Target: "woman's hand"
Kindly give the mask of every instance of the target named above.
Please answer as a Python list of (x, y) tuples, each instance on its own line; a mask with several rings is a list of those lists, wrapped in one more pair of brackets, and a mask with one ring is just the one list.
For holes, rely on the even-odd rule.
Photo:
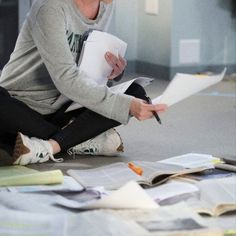
[(152, 118), (153, 116), (153, 112), (162, 113), (166, 111), (167, 109), (167, 105), (163, 104), (154, 105), (152, 104), (148, 104), (144, 101), (142, 99), (134, 98), (131, 103), (130, 110), (130, 114), (133, 116), (137, 119), (141, 121)]
[(121, 74), (122, 74), (124, 70), (127, 65), (127, 61), (123, 58), (120, 56), (117, 57), (113, 54), (109, 52), (108, 51), (105, 55), (105, 58), (108, 63), (112, 68), (112, 72), (111, 73), (108, 77), (109, 80), (111, 80), (117, 77)]

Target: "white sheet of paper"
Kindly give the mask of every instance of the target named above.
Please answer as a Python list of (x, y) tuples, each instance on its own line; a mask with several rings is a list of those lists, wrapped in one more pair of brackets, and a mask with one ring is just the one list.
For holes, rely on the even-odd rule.
[(110, 88), (111, 91), (115, 93), (123, 93), (128, 89), (131, 84), (135, 82), (135, 83), (139, 84), (144, 87), (145, 87), (151, 83), (154, 79), (153, 78), (143, 77), (138, 77), (136, 78), (122, 83), (114, 86)]
[[(112, 70), (111, 66), (107, 63), (104, 56), (108, 49), (107, 48), (106, 42), (85, 42), (84, 47), (84, 49), (83, 58), (79, 67), (81, 71), (85, 72), (89, 79), (91, 79), (97, 82), (97, 84), (102, 85), (106, 85), (108, 79), (107, 77), (111, 74)], [(110, 50), (113, 54), (117, 55), (118, 53), (116, 48), (114, 49), (110, 48)]]
[(185, 74), (177, 73), (173, 80), (171, 81), (162, 95), (152, 100), (153, 104), (166, 104), (169, 106), (171, 106), (180, 101), (207, 88), (212, 85), (216, 84), (222, 80), (226, 72), (226, 67), (220, 74), (214, 75), (197, 75)]
[(79, 63), (79, 69), (84, 72), (89, 78), (94, 80), (100, 85), (105, 85), (107, 82), (107, 77), (112, 73), (112, 68), (107, 62), (105, 58), (106, 52), (110, 52), (117, 56), (119, 55), (122, 57), (124, 57), (127, 48), (127, 44), (123, 41), (113, 35), (103, 32), (97, 31), (93, 31), (89, 36), (84, 45), (82, 52), (81, 59)]
[(96, 202), (89, 207), (92, 208), (106, 208), (121, 209), (119, 208), (128, 209), (153, 209), (158, 208), (158, 206), (149, 196), (136, 182), (132, 181), (126, 184), (118, 190), (114, 191), (111, 195)]
[(191, 193), (200, 191), (199, 190), (198, 187), (193, 184), (188, 183), (184, 182), (176, 181), (171, 181), (169, 182), (156, 187), (150, 188), (145, 190), (152, 199), (158, 202), (183, 194)]
[(159, 205), (153, 200), (151, 198), (136, 182), (132, 181), (130, 181), (119, 189), (111, 193), (110, 195), (103, 198), (99, 200), (90, 202), (88, 203), (81, 203), (71, 200), (59, 198), (57, 202), (58, 204), (69, 208), (82, 209), (91, 209), (102, 208), (109, 209), (107, 208), (116, 209), (155, 209), (159, 207)]

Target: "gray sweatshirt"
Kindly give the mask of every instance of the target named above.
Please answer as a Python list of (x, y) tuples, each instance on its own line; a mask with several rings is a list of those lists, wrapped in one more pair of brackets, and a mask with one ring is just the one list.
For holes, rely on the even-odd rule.
[(61, 93), (73, 101), (74, 101), (104, 116), (118, 121), (125, 124), (129, 121), (129, 110), (132, 97), (124, 94), (113, 94), (107, 86), (101, 86), (86, 77), (86, 76), (75, 63), (77, 51), (82, 42), (81, 39), (83, 34), (89, 29), (106, 30), (111, 19), (114, 6), (114, 3), (107, 4), (101, 1), (99, 13), (95, 20), (86, 19), (80, 12), (73, 0), (37, 0), (34, 4), (23, 26), (18, 38), (14, 51), (11, 56), (10, 60), (4, 68), (1, 75), (0, 82), (0, 86), (6, 88), (12, 96), (28, 105), (28, 106), (42, 114), (50, 114), (59, 109), (63, 105), (57, 100)]

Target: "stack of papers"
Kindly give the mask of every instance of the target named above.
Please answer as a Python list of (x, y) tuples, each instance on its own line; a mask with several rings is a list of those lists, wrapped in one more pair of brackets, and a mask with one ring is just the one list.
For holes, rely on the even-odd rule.
[(111, 66), (107, 62), (105, 58), (105, 53), (110, 52), (114, 54), (114, 55), (124, 57), (127, 48), (127, 44), (125, 42), (111, 34), (104, 32), (97, 31), (95, 30), (89, 35), (87, 40), (84, 43), (79, 63), (79, 67), (80, 71), (84, 72), (88, 78), (94, 80), (100, 85), (105, 85), (107, 82), (107, 77), (111, 74), (112, 70)]

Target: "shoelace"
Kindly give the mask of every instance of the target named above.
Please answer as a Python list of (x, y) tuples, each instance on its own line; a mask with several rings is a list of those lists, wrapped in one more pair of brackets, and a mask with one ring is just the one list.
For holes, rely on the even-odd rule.
[(40, 150), (38, 145), (35, 145), (34, 149), (35, 147), (35, 150), (37, 150), (38, 148), (39, 152), (35, 151), (37, 152), (35, 153), (40, 153), (39, 156), (41, 153), (42, 157), (42, 158), (46, 158), (47, 159), (48, 157), (48, 160), (51, 160), (57, 163), (63, 162), (65, 160), (62, 158), (55, 158), (52, 153), (48, 151), (48, 149), (44, 143), (43, 141), (39, 141), (42, 146), (43, 146), (45, 151), (43, 153), (41, 149)]
[(49, 156), (49, 159), (57, 163), (63, 162), (65, 160), (62, 158), (54, 158), (53, 154), (49, 153), (48, 152)]
[(45, 157), (47, 159), (48, 157), (48, 160), (51, 160), (57, 163), (63, 162), (65, 160), (62, 158), (54, 158), (53, 154), (52, 154), (48, 152), (44, 152), (46, 153), (41, 152), (41, 153), (44, 159)]
[(67, 153), (70, 155), (73, 155), (73, 158), (75, 158), (75, 155), (78, 154), (84, 154), (85, 149), (86, 150), (86, 154), (90, 155), (95, 153), (98, 149), (99, 151), (98, 145), (95, 141), (94, 143), (92, 138), (91, 140), (89, 140), (73, 147), (69, 149), (68, 149)]

